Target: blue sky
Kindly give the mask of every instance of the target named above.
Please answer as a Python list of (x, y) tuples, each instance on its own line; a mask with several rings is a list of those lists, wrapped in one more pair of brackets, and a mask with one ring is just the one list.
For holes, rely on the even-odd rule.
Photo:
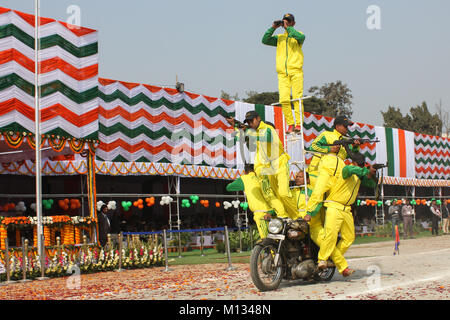
[[(296, 28), (304, 32), (306, 37), (303, 49), (305, 57), (304, 74), (305, 92), (312, 86), (340, 80), (347, 84), (353, 93), (353, 120), (374, 125), (383, 125), (381, 113), (391, 105), (398, 107), (404, 112), (426, 100), (432, 112), (440, 99), (446, 108), (450, 109), (450, 13), (450, 0), (419, 1), (415, 0), (347, 0), (343, 1), (327, 0), (308, 1), (226, 0), (157, 1), (149, 0), (41, 0), (41, 15), (65, 21), (71, 16), (66, 12), (69, 5), (78, 5), (81, 10), (81, 25), (99, 30), (100, 77), (161, 86), (174, 85), (177, 75), (179, 81), (185, 83), (185, 90), (201, 94), (218, 97), (222, 90), (245, 99), (247, 91), (277, 91), (277, 80), (275, 69), (275, 49), (261, 44), (262, 36), (271, 23), (287, 12), (294, 14), (297, 22)], [(365, 24), (370, 15), (365, 12), (370, 5), (377, 5), (381, 11), (381, 30), (369, 30)], [(0, 5), (29, 13), (34, 13), (34, 0), (2, 0)]]

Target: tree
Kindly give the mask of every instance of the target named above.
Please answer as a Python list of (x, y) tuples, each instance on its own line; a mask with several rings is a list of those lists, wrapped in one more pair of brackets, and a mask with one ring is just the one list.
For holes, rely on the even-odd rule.
[(439, 104), (436, 104), (437, 115), (438, 115), (442, 123), (442, 133), (444, 136), (444, 134), (448, 137), (450, 137), (450, 117), (449, 108), (445, 108), (442, 106), (442, 102), (440, 99)]
[(381, 112), (384, 120), (384, 126), (386, 127), (403, 129), (404, 130), (410, 130), (411, 124), (411, 118), (408, 114), (404, 116), (403, 115), (399, 108), (394, 108), (393, 106), (389, 106), (387, 111), (385, 112)]
[(338, 115), (344, 115), (350, 118), (353, 113), (351, 105), (353, 96), (350, 90), (347, 85), (340, 80), (335, 82), (327, 83), (320, 87), (314, 86), (309, 89), (309, 92), (321, 100), (325, 103), (324, 108), (326, 109), (319, 113), (326, 116), (335, 117)]
[(259, 93), (255, 91), (246, 91), (247, 97), (248, 98), (244, 99), (244, 102), (255, 104), (272, 105), (270, 104), (277, 103), (279, 100), (279, 94), (276, 90), (276, 92), (265, 92)]
[(236, 95), (232, 96), (228, 93), (222, 90), (221, 91), (221, 97), (219, 98), (227, 100), (239, 101), (240, 99), (238, 95), (238, 93), (236, 93), (234, 94)]
[(426, 102), (423, 102), (422, 105), (414, 107), (410, 109), (410, 113), (412, 118), (412, 127), (414, 128), (414, 132), (427, 134), (432, 135), (439, 135), (442, 131), (442, 122), (437, 114), (431, 114), (428, 109)]
[[(340, 114), (350, 117), (353, 113), (351, 105), (353, 96), (347, 85), (339, 80), (335, 82), (325, 84), (320, 87), (316, 86), (309, 88), (309, 92), (314, 96), (303, 101), (304, 111), (320, 115), (335, 117)], [(247, 91), (246, 93), (247, 97), (243, 101), (247, 103), (269, 105), (279, 102), (279, 91), (258, 93), (257, 91)], [(222, 90), (222, 96), (221, 98), (234, 100), (238, 100), (237, 93), (234, 98)]]
[(325, 101), (321, 99), (314, 96), (312, 96), (312, 97), (303, 101), (303, 103), (304, 111), (320, 115), (327, 115), (326, 112), (326, 105)]
[(423, 104), (410, 108), (410, 113), (403, 116), (400, 110), (391, 106), (389, 106), (387, 111), (382, 113), (384, 121), (384, 126), (388, 127), (401, 129), (429, 135), (439, 135), (442, 130), (442, 121), (438, 114), (431, 114), (428, 109), (426, 102), (421, 103)]

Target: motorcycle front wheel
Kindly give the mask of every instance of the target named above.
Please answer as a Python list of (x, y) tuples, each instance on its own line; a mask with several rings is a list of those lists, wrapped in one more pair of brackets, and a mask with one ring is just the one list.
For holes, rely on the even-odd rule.
[(255, 246), (252, 252), (250, 262), (250, 271), (252, 280), (255, 286), (261, 291), (265, 291), (276, 290), (279, 286), (282, 280), (283, 274), (283, 267), (284, 263), (282, 255), (278, 260), (277, 265), (275, 265), (275, 256), (277, 251), (277, 247), (276, 243), (264, 243), (264, 242)]

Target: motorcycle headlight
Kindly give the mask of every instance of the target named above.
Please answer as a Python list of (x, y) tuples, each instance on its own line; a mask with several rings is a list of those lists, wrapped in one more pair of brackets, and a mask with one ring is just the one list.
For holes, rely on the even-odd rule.
[(275, 234), (279, 233), (282, 231), (283, 225), (282, 221), (279, 219), (272, 219), (269, 223), (268, 228), (269, 232)]

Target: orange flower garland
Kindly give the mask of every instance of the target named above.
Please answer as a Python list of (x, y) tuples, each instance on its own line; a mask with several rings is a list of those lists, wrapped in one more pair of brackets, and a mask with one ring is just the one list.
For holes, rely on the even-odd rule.
[(74, 226), (75, 234), (75, 244), (80, 244), (82, 243), (81, 230), (78, 226)]
[(56, 228), (52, 228), (54, 227), (50, 228), (50, 245), (52, 245), (52, 246), (56, 244)]
[(64, 225), (63, 228), (63, 244), (70, 245), (70, 244), (74, 244), (74, 226), (72, 225)]
[(51, 236), (50, 227), (46, 226), (44, 226), (44, 245), (46, 246), (50, 246), (51, 244)]
[(37, 227), (38, 226), (34, 226), (33, 229), (33, 246), (37, 247), (38, 245)]
[(2, 220), (2, 224), (6, 227), (11, 224), (12, 225), (20, 226), (29, 225), (31, 224), (30, 220), (26, 217), (6, 217)]
[(6, 248), (6, 243), (5, 243), (7, 240), (7, 232), (6, 228), (2, 225), (0, 225), (0, 246), (1, 250), (5, 250)]

